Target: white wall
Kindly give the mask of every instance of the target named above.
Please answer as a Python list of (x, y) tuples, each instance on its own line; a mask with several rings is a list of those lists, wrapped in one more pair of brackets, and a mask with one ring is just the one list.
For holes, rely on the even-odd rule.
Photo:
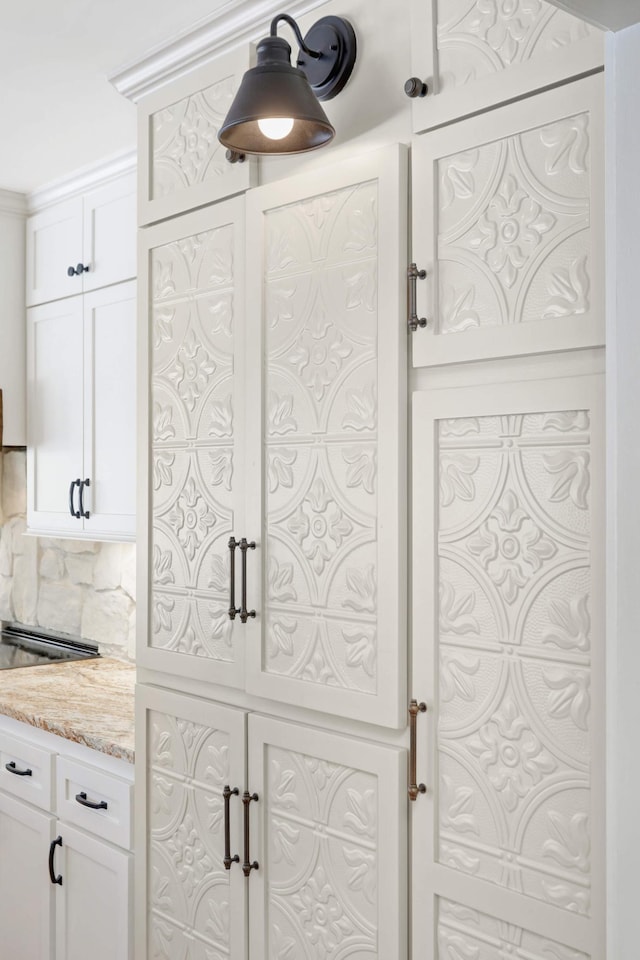
[(608, 960), (637, 960), (640, 954), (640, 500), (640, 116), (637, 91), (640, 80), (640, 25), (607, 37), (607, 162), (608, 254), (607, 275), (608, 297), (608, 425), (609, 451), (608, 614), (607, 698), (608, 804)]

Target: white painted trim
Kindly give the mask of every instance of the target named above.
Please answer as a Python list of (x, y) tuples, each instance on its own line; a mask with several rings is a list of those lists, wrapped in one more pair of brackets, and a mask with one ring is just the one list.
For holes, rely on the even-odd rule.
[[(98, 164), (81, 168), (34, 191), (26, 196), (26, 210), (29, 215), (36, 213), (54, 204), (83, 194), (89, 190), (101, 187), (119, 177), (136, 170), (136, 161), (137, 155), (134, 149), (114, 156)], [(0, 209), (2, 200), (0, 195)]]
[(0, 188), (0, 214), (11, 215), (25, 217), (27, 213), (27, 198), (25, 194), (20, 193)]
[(258, 39), (267, 33), (269, 21), (286, 6), (286, 12), (296, 18), (300, 17), (322, 5), (326, 0), (300, 0), (284, 5), (281, 0), (228, 0), (223, 7), (210, 17), (200, 20), (188, 30), (180, 34), (170, 42), (152, 48), (146, 55), (121, 67), (107, 78), (118, 92), (134, 102), (155, 91), (165, 84), (208, 62), (220, 53), (225, 52), (242, 43)]

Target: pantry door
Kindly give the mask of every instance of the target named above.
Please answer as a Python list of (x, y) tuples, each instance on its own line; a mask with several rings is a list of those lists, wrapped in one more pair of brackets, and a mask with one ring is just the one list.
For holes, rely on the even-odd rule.
[(601, 960), (604, 956), (604, 650), (603, 383), (598, 375), (424, 391), (413, 395), (413, 693), (427, 704), (427, 713), (418, 717), (418, 777), (427, 787), (412, 806), (413, 956), (434, 960)]
[(244, 200), (237, 198), (145, 229), (140, 235), (140, 331), (139, 346), (140, 394), (138, 542), (150, 545), (142, 551), (140, 580), (146, 587), (139, 606), (137, 662), (145, 668), (242, 688), (244, 663), (240, 620), (230, 620), (230, 536), (242, 536), (244, 287)]
[(247, 196), (248, 280), (247, 333), (247, 452), (246, 537), (257, 544), (248, 559), (248, 605), (257, 611), (247, 630), (246, 688), (251, 694), (391, 727), (405, 726), (406, 692), (406, 336), (407, 156), (404, 147), (394, 146), (254, 190)]
[(248, 720), (248, 785), (257, 798), (250, 806), (250, 858), (259, 864), (250, 876), (250, 960), (407, 960), (407, 835), (403, 788), (406, 781), (406, 750), (250, 714)]

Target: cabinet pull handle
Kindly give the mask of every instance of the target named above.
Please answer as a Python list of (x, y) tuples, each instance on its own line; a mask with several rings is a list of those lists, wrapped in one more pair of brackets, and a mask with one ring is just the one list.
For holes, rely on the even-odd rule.
[(79, 487), (79, 512), (75, 515), (78, 517), (90, 518), (90, 512), (84, 509), (84, 487), (90, 487), (90, 479), (87, 478), (83, 481), (79, 480), (76, 481)]
[(248, 878), (252, 869), (259, 869), (259, 865), (257, 861), (250, 862), (250, 816), (249, 811), (251, 801), (258, 801), (259, 797), (257, 793), (250, 794), (246, 789), (242, 796), (242, 800), (244, 807), (244, 861), (242, 867), (244, 876)]
[(90, 268), (89, 265), (85, 265), (81, 262), (76, 265), (75, 269), (73, 266), (69, 266), (67, 270), (67, 277), (81, 276), (85, 272), (89, 272)]
[(77, 485), (79, 487), (81, 483), (80, 479), (76, 479), (71, 481), (69, 489), (69, 505), (70, 515), (75, 518), (80, 518), (81, 515), (80, 512), (75, 510), (74, 499), (74, 489)]
[(22, 770), (18, 769), (15, 762), (12, 761), (5, 764), (5, 769), (10, 773), (18, 776), (25, 777), (31, 777), (33, 774), (32, 770), (29, 768)]
[(105, 801), (96, 802), (88, 800), (86, 792), (81, 792), (75, 796), (76, 802), (85, 807), (95, 810), (108, 810), (108, 803)]
[(417, 784), (417, 775), (416, 771), (417, 763), (416, 749), (417, 731), (417, 719), (418, 713), (424, 713), (427, 709), (426, 703), (422, 702), (418, 703), (415, 699), (411, 699), (409, 706), (410, 746), (409, 779), (408, 794), (410, 801), (415, 801), (419, 794), (425, 794), (428, 787), (423, 783)]
[(408, 327), (411, 332), (415, 332), (419, 327), (424, 329), (427, 325), (427, 318), (418, 318), (417, 311), (417, 279), (425, 279), (427, 275), (426, 270), (418, 270), (416, 263), (411, 263), (407, 270), (409, 311), (408, 323)]
[(239, 542), (232, 536), (229, 540), (228, 545), (230, 553), (230, 600), (228, 612), (229, 619), (233, 621), (238, 613), (241, 613), (240, 608), (235, 608), (235, 549), (239, 546)]
[(50, 845), (48, 867), (49, 865), (49, 871), (50, 879), (52, 884), (63, 885), (63, 880), (61, 875), (56, 876), (54, 866), (55, 848), (58, 846), (62, 847), (63, 843), (61, 835), (52, 841)]
[(232, 856), (230, 850), (230, 818), (229, 814), (230, 800), (231, 796), (239, 796), (239, 788), (231, 789), (229, 785), (225, 785), (223, 792), (224, 804), (224, 826), (225, 846), (224, 865), (226, 870), (230, 870), (231, 864), (235, 862), (238, 863), (240, 859), (238, 853)]
[(246, 623), (248, 618), (256, 618), (256, 613), (255, 609), (251, 610), (247, 610), (247, 550), (256, 550), (256, 545), (255, 541), (248, 542), (246, 538), (242, 538), (239, 543), (242, 560), (242, 582), (240, 618), (242, 623)]

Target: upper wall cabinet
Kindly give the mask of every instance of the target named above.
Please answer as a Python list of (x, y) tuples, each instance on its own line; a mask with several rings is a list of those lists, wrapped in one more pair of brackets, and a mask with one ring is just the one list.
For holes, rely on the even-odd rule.
[(417, 139), (413, 151), (413, 258), (428, 277), (418, 283), (419, 312), (429, 323), (413, 335), (413, 365), (424, 366), (597, 346), (604, 342), (604, 279), (603, 80), (600, 74), (473, 118), (456, 123)]
[(603, 65), (603, 33), (543, 0), (412, 0), (411, 10), (412, 32), (412, 74), (428, 85), (428, 95), (413, 98), (413, 128), (415, 133), (427, 130), (581, 75)]
[(28, 306), (45, 303), (136, 277), (136, 176), (132, 173), (95, 190), (51, 206), (29, 218), (27, 222), (27, 273), (26, 300)]
[(142, 100), (139, 106), (139, 221), (141, 225), (160, 220), (245, 190), (254, 184), (257, 163), (249, 158), (232, 163), (226, 159), (226, 150), (219, 142), (217, 136), (244, 73), (249, 67), (249, 45), (245, 44), (241, 49), (217, 58), (205, 66), (181, 78)]

